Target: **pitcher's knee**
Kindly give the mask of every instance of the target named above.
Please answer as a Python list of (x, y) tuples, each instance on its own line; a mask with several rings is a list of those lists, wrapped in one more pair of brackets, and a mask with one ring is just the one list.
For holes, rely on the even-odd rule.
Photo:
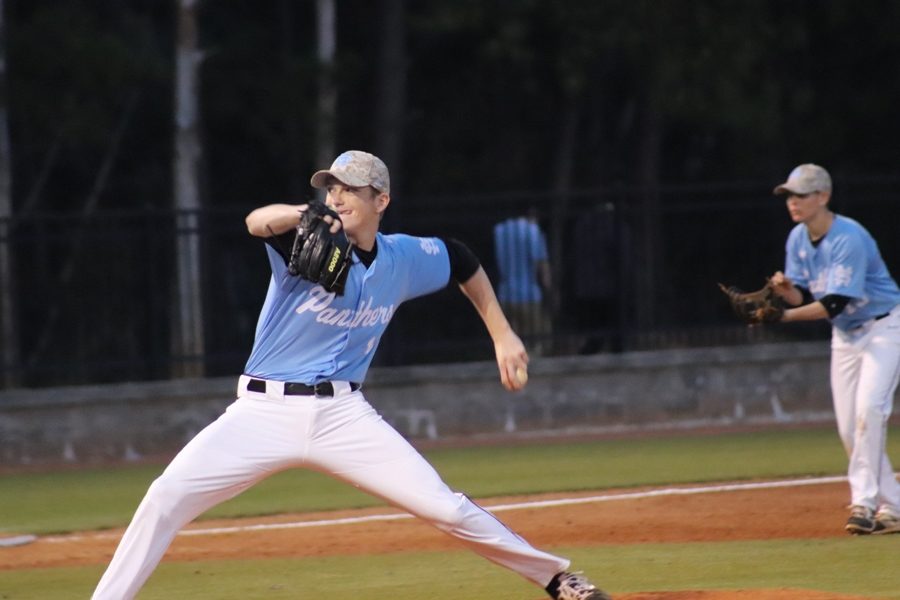
[(450, 531), (458, 527), (466, 517), (467, 512), (465, 507), (468, 502), (467, 498), (461, 494), (454, 494), (437, 503), (429, 504), (429, 510), (421, 513), (418, 516), (428, 521), (442, 531)]
[(852, 452), (854, 447), (855, 437), (855, 430), (852, 428), (848, 428), (846, 429), (839, 430), (839, 437), (846, 452), (849, 456)]
[(144, 499), (143, 504), (147, 505), (147, 509), (155, 513), (160, 520), (167, 522), (184, 520), (184, 516), (179, 518), (180, 513), (184, 512), (187, 496), (185, 487), (178, 482), (173, 481), (163, 474), (150, 485)]
[(857, 415), (855, 427), (855, 432), (857, 440), (861, 436), (874, 432), (880, 433), (886, 425), (887, 417), (881, 409), (873, 406), (862, 411)]

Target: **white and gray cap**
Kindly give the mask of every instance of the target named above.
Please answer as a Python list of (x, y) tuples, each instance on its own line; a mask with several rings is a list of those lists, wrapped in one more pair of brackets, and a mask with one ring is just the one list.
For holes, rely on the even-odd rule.
[(809, 194), (815, 192), (830, 192), (832, 189), (832, 182), (829, 173), (822, 167), (818, 165), (810, 163), (806, 163), (795, 167), (789, 174), (787, 181), (775, 187), (773, 193), (777, 195), (781, 195), (790, 193), (797, 194)]
[(347, 185), (355, 187), (361, 187), (370, 186), (383, 193), (390, 193), (390, 178), (388, 168), (382, 160), (373, 154), (356, 150), (351, 150), (342, 153), (334, 161), (329, 170), (320, 170), (312, 175), (310, 182), (313, 187), (319, 189), (325, 188), (330, 176)]

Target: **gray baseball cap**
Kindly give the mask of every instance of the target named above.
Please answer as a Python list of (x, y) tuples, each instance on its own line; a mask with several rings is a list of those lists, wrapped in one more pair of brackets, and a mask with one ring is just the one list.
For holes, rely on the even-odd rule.
[(341, 153), (334, 161), (329, 170), (320, 170), (312, 175), (310, 182), (314, 188), (321, 189), (326, 187), (329, 175), (347, 185), (355, 187), (371, 186), (380, 192), (390, 193), (390, 180), (388, 168), (382, 160), (372, 154), (356, 150), (352, 150)]
[(811, 163), (807, 163), (795, 167), (789, 174), (787, 181), (775, 187), (772, 193), (779, 195), (790, 193), (797, 194), (808, 194), (813, 192), (822, 191), (830, 192), (832, 188), (832, 183), (830, 175), (823, 167)]

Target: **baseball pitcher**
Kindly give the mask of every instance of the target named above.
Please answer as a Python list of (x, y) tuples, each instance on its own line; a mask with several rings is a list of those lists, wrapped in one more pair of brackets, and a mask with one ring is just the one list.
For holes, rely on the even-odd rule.
[(408, 512), (455, 537), (478, 554), (523, 576), (559, 600), (608, 600), (608, 596), (582, 576), (568, 572), (569, 561), (536, 549), (467, 497), (450, 489), (427, 461), (367, 403), (361, 387), (382, 334), (401, 302), (439, 290), (454, 279), (478, 311), (493, 341), (501, 384), (510, 391), (525, 386), (528, 353), (504, 316), (487, 276), (472, 252), (459, 240), (380, 234), (379, 221), (391, 202), (389, 172), (380, 158), (359, 150), (340, 154), (329, 169), (314, 173), (311, 186), (327, 190), (326, 205), (314, 203), (296, 205), (274, 204), (256, 209), (245, 218), (250, 234), (264, 239), (272, 275), (258, 322), (252, 351), (238, 382), (235, 402), (215, 421), (188, 443), (148, 490), (95, 591), (94, 600), (120, 600), (133, 598), (158, 564), (178, 530), (205, 511), (279, 471), (298, 466), (327, 473)]

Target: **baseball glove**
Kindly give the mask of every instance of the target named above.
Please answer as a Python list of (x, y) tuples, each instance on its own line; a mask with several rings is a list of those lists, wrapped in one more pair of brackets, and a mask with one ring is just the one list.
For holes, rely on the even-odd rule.
[(779, 322), (784, 314), (785, 305), (782, 299), (774, 293), (773, 289), (768, 283), (761, 289), (751, 292), (745, 292), (734, 286), (726, 286), (720, 283), (719, 287), (728, 298), (734, 312), (741, 320), (750, 325)]
[(351, 260), (352, 247), (342, 230), (335, 234), (330, 231), (331, 225), (323, 219), (327, 214), (336, 220), (340, 220), (338, 214), (320, 202), (312, 201), (301, 215), (288, 264), (289, 273), (315, 283), (320, 283), (326, 290), (339, 294), (343, 294)]

